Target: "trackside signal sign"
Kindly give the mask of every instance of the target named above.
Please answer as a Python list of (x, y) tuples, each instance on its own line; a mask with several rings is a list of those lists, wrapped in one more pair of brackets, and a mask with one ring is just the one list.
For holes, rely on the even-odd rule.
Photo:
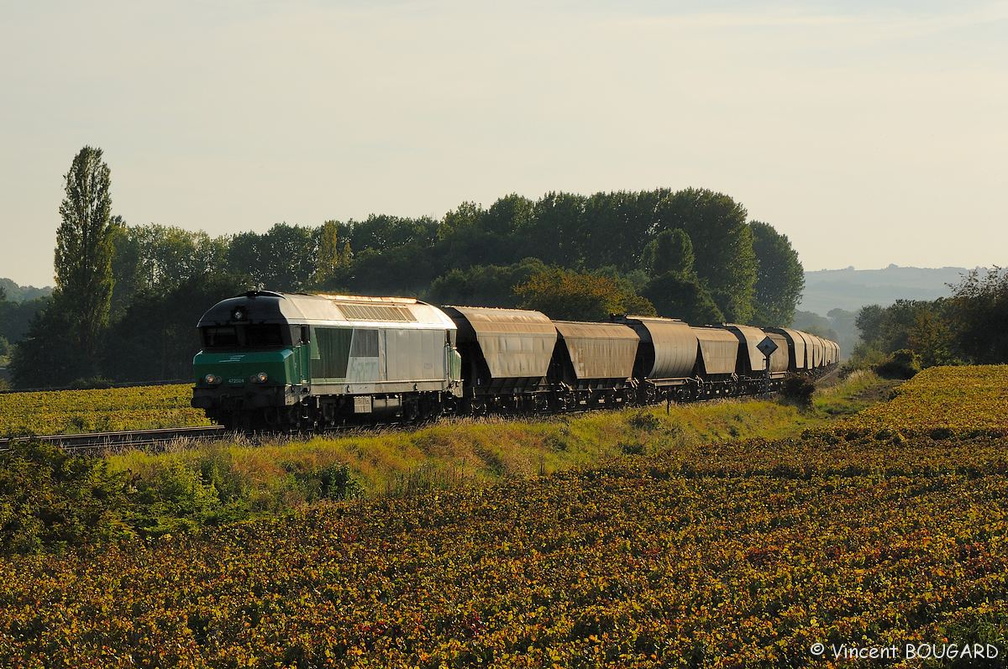
[(778, 345), (767, 335), (757, 346), (758, 349), (764, 356), (769, 357), (778, 349)]

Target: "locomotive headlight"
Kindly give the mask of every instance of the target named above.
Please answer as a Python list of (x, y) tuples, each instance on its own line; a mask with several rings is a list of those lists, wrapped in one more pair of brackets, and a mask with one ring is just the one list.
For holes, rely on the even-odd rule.
[(269, 377), (265, 372), (260, 372), (253, 376), (251, 380), (256, 383), (262, 384), (267, 382)]
[(208, 385), (216, 385), (221, 384), (222, 378), (214, 374), (210, 373), (205, 376), (203, 380)]

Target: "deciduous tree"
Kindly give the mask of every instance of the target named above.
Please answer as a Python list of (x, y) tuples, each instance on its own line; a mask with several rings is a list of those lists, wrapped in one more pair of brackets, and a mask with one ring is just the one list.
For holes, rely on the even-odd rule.
[(1008, 271), (997, 266), (983, 273), (978, 270), (971, 271), (956, 288), (949, 304), (950, 320), (957, 333), (957, 344), (962, 357), (979, 364), (1000, 363), (1008, 362)]
[(303, 290), (311, 281), (316, 271), (317, 239), (314, 229), (278, 223), (265, 233), (245, 232), (234, 236), (228, 249), (227, 264), (231, 274), (244, 276), (250, 287), (261, 287), (268, 290), (291, 291)]
[(671, 273), (675, 273), (682, 277), (696, 277), (695, 257), (691, 240), (686, 232), (680, 228), (672, 230), (665, 230), (658, 234), (654, 240), (647, 245), (644, 252), (644, 266), (651, 276), (658, 277)]
[(564, 320), (601, 321), (607, 320), (610, 314), (631, 313), (639, 315), (655, 315), (654, 307), (645, 299), (628, 290), (613, 278), (555, 268), (532, 275), (528, 281), (516, 287), (515, 292), (522, 299), (521, 307), (541, 311), (551, 318)]
[(724, 316), (705, 287), (696, 277), (673, 272), (669, 272), (651, 281), (642, 291), (642, 296), (651, 301), (659, 315), (684, 320), (694, 325), (716, 324), (725, 321)]
[(757, 263), (753, 245), (752, 231), (746, 222), (747, 213), (744, 207), (728, 196), (705, 189), (689, 188), (663, 197), (656, 205), (654, 235), (664, 230), (681, 229), (688, 234), (693, 246), (696, 270), (699, 277), (709, 288), (712, 295), (727, 319), (736, 322), (746, 323), (751, 321), (754, 315), (753, 305), (757, 272)]
[(514, 291), (514, 287), (527, 282), (534, 275), (547, 271), (547, 266), (536, 258), (527, 258), (518, 263), (506, 266), (488, 265), (475, 266), (464, 269), (453, 269), (432, 282), (430, 299), (438, 304), (480, 306), (507, 308), (516, 308), (520, 300)]
[(223, 274), (226, 270), (228, 240), (224, 238), (213, 238), (203, 231), (194, 232), (177, 227), (154, 224), (142, 226), (128, 226), (118, 217), (113, 218), (114, 257), (113, 262), (116, 284), (113, 294), (113, 318), (120, 315), (139, 297), (151, 294), (166, 294), (199, 277)]
[(585, 205), (587, 200), (584, 196), (560, 192), (551, 192), (542, 197), (534, 206), (533, 217), (526, 241), (526, 255), (537, 257), (548, 263), (569, 267), (580, 266), (584, 259), (584, 244), (586, 237)]
[(791, 245), (786, 235), (779, 233), (769, 224), (753, 220), (749, 225), (753, 234), (753, 248), (757, 261), (757, 275), (755, 289), (755, 315), (752, 321), (763, 326), (789, 326), (793, 320), (795, 311), (804, 287), (804, 270), (797, 253)]
[(658, 197), (656, 191), (644, 192), (620, 192), (596, 193), (587, 198), (584, 208), (585, 223), (582, 227), (584, 238), (581, 243), (583, 260), (586, 267), (597, 268), (609, 265), (617, 266), (625, 273), (640, 258), (653, 222), (655, 203)]
[(340, 225), (337, 221), (328, 220), (318, 230), (316, 268), (311, 282), (313, 287), (321, 287), (330, 284), (336, 277), (341, 267), (349, 262), (349, 257), (344, 257), (344, 250), (349, 242), (341, 239), (340, 230)]

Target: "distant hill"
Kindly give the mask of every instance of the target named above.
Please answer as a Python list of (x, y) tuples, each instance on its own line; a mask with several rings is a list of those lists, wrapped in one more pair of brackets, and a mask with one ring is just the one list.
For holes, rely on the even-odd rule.
[(13, 302), (22, 302), (34, 299), (38, 297), (47, 296), (52, 293), (52, 287), (38, 288), (31, 286), (20, 286), (12, 280), (7, 278), (0, 278), (0, 286), (5, 292), (7, 300)]
[(891, 265), (885, 268), (874, 270), (857, 270), (852, 267), (838, 270), (805, 271), (805, 290), (797, 309), (825, 316), (831, 310), (837, 308), (856, 312), (863, 306), (874, 304), (889, 306), (898, 299), (931, 300), (951, 295), (953, 286), (957, 286), (969, 269), (956, 267), (928, 268), (902, 267)]

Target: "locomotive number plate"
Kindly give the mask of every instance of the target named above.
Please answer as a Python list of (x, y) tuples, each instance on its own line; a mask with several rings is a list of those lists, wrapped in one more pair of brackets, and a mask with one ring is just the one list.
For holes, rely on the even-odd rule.
[(372, 398), (369, 396), (354, 396), (354, 413), (372, 413)]

